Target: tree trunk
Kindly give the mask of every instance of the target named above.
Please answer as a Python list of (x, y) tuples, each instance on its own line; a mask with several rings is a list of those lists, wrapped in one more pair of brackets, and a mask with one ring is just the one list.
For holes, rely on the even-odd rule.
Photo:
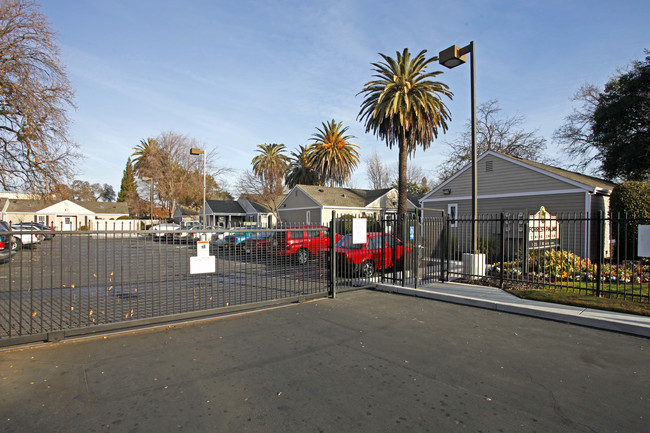
[(408, 156), (406, 139), (403, 134), (400, 138), (399, 148), (398, 171), (398, 204), (397, 213), (398, 227), (401, 227), (401, 223), (403, 216), (407, 211), (407, 162)]

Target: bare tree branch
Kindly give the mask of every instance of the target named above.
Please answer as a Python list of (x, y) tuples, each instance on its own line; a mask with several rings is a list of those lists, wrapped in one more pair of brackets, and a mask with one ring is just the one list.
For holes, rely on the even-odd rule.
[[(521, 158), (538, 161), (543, 159), (543, 153), (546, 147), (546, 139), (537, 135), (537, 131), (526, 131), (520, 127), (526, 119), (522, 116), (515, 116), (507, 118), (499, 117), (500, 108), (497, 100), (490, 100), (478, 106), (477, 119), (477, 154), (481, 154), (487, 151), (491, 150)], [(439, 182), (443, 181), (451, 176), (471, 160), (471, 126), (468, 120), (465, 131), (457, 141), (445, 143), (451, 148), (448, 158), (439, 166)]]
[(3, 0), (0, 4), (0, 147), (3, 157), (0, 167), (0, 186), (6, 190), (22, 189), (46, 193), (62, 180), (73, 176), (75, 165), (81, 157), (77, 146), (68, 139), (67, 132), (68, 121), (66, 109), (73, 107), (73, 92), (64, 68), (59, 59), (59, 50), (54, 38), (54, 33), (43, 14), (39, 11), (36, 3), (28, 0)]

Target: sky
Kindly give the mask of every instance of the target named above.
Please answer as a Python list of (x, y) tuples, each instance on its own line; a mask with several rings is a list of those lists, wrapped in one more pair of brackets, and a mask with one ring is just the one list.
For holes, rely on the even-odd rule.
[[(570, 99), (585, 82), (601, 87), (624, 67), (645, 57), (644, 49), (650, 49), (650, 1), (575, 1), (567, 0), (473, 1), (401, 0), (397, 1), (339, 0), (322, 1), (122, 0), (40, 0), (41, 8), (57, 35), (62, 59), (75, 92), (76, 109), (70, 110), (70, 136), (86, 157), (79, 165), (77, 179), (113, 185), (117, 193), (127, 160), (140, 140), (169, 130), (193, 138), (208, 150), (217, 150), (216, 165), (234, 169), (223, 181), (232, 193), (238, 174), (249, 169), (259, 143), (283, 143), (290, 152), (307, 143), (322, 123), (333, 119), (344, 124), (360, 148), (361, 161), (349, 185), (355, 188), (369, 188), (365, 164), (375, 151), (388, 166), (397, 164), (397, 149), (391, 149), (365, 129), (357, 117), (364, 97), (358, 94), (373, 75), (371, 63), (381, 60), (378, 52), (392, 56), (406, 48), (414, 54), (426, 49), (429, 57), (452, 45), (464, 46), (475, 41), (476, 89), (478, 103), (498, 99), (502, 117), (524, 116), (524, 128), (548, 139), (547, 156), (569, 163), (551, 136), (576, 105)], [(445, 72), (437, 78), (449, 86), (455, 97), (446, 103), (453, 118), (446, 133), (438, 137), (427, 151), (418, 150), (408, 164), (419, 165), (430, 179), (436, 178), (436, 168), (450, 151), (447, 144), (460, 137), (470, 116), (470, 63), (449, 70), (434, 62), (429, 69)]]

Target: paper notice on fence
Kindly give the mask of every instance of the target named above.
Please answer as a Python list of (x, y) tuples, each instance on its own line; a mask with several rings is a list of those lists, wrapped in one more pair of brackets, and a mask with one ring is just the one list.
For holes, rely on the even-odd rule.
[(209, 242), (207, 241), (198, 241), (197, 244), (197, 256), (200, 257), (209, 257)]
[(190, 274), (210, 273), (214, 273), (216, 270), (216, 263), (215, 256), (209, 256), (205, 257), (190, 257)]
[(353, 218), (352, 235), (352, 244), (365, 244), (367, 239), (367, 231), (366, 233), (367, 219), (365, 218)]

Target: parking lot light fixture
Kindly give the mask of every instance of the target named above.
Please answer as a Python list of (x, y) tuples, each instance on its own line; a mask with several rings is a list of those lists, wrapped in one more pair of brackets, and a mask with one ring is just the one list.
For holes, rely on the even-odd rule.
[(472, 253), (478, 253), (478, 228), (477, 189), (477, 170), (476, 115), (475, 69), (475, 47), (473, 40), (467, 46), (460, 48), (455, 44), (439, 53), (439, 63), (444, 66), (451, 69), (466, 62), (466, 55), (470, 53), (470, 75), (471, 97), (471, 153), (472, 175), (472, 216), (473, 220), (471, 241), (472, 249)]
[(203, 221), (202, 227), (204, 231), (206, 228), (206, 154), (204, 150), (197, 148), (190, 148), (190, 155), (203, 155), (203, 204), (202, 209), (203, 207), (202, 216)]

